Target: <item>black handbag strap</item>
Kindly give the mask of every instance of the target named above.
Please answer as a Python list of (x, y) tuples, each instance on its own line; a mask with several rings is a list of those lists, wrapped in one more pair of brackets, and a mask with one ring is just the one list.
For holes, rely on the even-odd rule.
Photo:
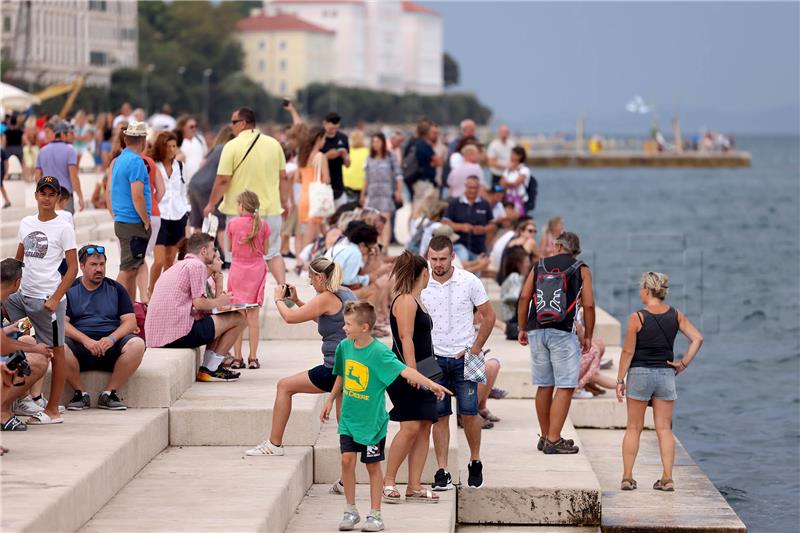
[(237, 164), (233, 169), (232, 176), (233, 176), (244, 161), (245, 161), (252, 149), (261, 137), (260, 133), (256, 131), (255, 133), (255, 137), (244, 156)]
[(652, 313), (648, 312), (648, 313), (655, 322), (662, 334), (667, 344), (667, 349), (672, 349), (673, 347), (671, 343), (670, 342), (668, 337), (656, 316)]

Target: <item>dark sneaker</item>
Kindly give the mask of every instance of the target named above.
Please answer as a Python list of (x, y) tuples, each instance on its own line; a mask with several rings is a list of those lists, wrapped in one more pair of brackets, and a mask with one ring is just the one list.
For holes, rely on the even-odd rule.
[(219, 369), (213, 371), (201, 366), (196, 376), (196, 380), (202, 382), (209, 382), (222, 381), (226, 382), (239, 380), (240, 372), (234, 372), (224, 368), (220, 365)]
[(122, 399), (118, 397), (115, 390), (113, 390), (108, 393), (101, 393), (98, 400), (98, 408), (102, 409), (113, 410), (126, 410), (127, 406), (122, 403)]
[(90, 408), (90, 398), (88, 393), (77, 390), (74, 393), (72, 398), (66, 407), (67, 410), (76, 411), (80, 410), (84, 410)]
[(471, 461), (468, 465), (469, 476), (468, 477), (468, 486), (471, 488), (480, 488), (483, 484), (482, 468), (482, 464), (479, 460), (477, 461)]
[(577, 454), (580, 448), (576, 446), (570, 441), (560, 438), (555, 443), (546, 440), (542, 451), (546, 454)]
[(453, 487), (451, 476), (449, 472), (441, 468), (436, 471), (434, 478), (434, 482), (432, 485), (432, 491), (444, 491), (453, 490), (454, 486)]
[[(540, 436), (537, 446), (537, 450), (539, 451), (543, 451), (544, 445), (546, 440), (544, 436)], [(573, 446), (574, 444), (574, 440), (570, 439), (563, 439), (569, 446)]]

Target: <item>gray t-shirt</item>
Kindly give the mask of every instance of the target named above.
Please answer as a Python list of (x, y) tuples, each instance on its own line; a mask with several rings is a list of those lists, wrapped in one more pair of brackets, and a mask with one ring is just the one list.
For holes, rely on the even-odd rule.
[(193, 175), (187, 187), (189, 191), (197, 194), (204, 198), (209, 198), (217, 175), (217, 170), (224, 145), (221, 144), (216, 146), (209, 152), (205, 161), (202, 165)]

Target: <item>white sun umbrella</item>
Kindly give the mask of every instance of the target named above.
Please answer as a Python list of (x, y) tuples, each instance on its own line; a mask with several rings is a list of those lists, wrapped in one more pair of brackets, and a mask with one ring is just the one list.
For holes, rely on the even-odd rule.
[(35, 96), (9, 84), (0, 81), (0, 106), (6, 111), (25, 111), (33, 105), (40, 103), (40, 99)]

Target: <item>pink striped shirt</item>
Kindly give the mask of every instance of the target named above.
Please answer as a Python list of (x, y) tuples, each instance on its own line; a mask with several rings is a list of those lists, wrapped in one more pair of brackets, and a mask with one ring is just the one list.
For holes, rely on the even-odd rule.
[(205, 297), (205, 283), (208, 277), (206, 265), (194, 255), (188, 253), (183, 260), (178, 262), (162, 273), (156, 284), (148, 307), (145, 325), (146, 338), (148, 347), (162, 347), (188, 334), (194, 323), (192, 299)]

